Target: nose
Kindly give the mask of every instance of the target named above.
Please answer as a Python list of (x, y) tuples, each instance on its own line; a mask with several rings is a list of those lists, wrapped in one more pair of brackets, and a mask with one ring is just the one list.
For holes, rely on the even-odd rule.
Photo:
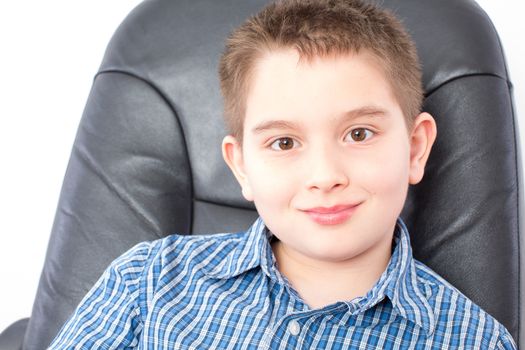
[(346, 188), (349, 183), (349, 175), (345, 169), (345, 163), (346, 161), (344, 155), (340, 154), (336, 149), (328, 147), (325, 147), (310, 151), (311, 155), (308, 158), (306, 169), (307, 176), (306, 185), (310, 191), (329, 192)]

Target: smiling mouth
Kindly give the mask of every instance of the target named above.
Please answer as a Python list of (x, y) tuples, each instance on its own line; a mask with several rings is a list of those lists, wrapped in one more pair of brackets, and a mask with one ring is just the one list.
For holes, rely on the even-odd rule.
[(341, 224), (347, 221), (353, 214), (360, 204), (361, 203), (353, 205), (338, 205), (331, 207), (319, 207), (303, 210), (312, 220), (321, 225), (336, 225)]

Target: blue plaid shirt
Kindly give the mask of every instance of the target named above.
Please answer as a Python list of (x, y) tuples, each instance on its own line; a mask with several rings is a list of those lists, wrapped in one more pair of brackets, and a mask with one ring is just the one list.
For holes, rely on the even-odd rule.
[(407, 229), (399, 219), (394, 238), (394, 250), (386, 270), (368, 294), (349, 301), (343, 301), (318, 309), (309, 308), (278, 271), (269, 241), (271, 234), (259, 218), (247, 232), (204, 236), (186, 236), (172, 235), (158, 241), (141, 243), (113, 262), (82, 302), (51, 345), (52, 349), (337, 349), (516, 349), (513, 340), (505, 328), (430, 269), (413, 258)]

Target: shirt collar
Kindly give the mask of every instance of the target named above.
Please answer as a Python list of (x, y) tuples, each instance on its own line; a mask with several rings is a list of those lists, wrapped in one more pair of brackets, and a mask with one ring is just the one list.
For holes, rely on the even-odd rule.
[(416, 263), (413, 257), (409, 233), (403, 221), (399, 218), (397, 222), (396, 229), (394, 235), (394, 249), (389, 263), (386, 270), (375, 285), (382, 293), (378, 292), (379, 295), (382, 294), (389, 298), (392, 303), (394, 310), (401, 316), (416, 324), (424, 329), (429, 336), (433, 333), (436, 323), (435, 315), (421, 284), (418, 279), (416, 268)]
[(239, 237), (236, 243), (236, 247), (229, 252), (222, 260), (220, 264), (218, 264), (211, 269), (205, 272), (207, 276), (223, 279), (232, 278), (241, 274), (249, 270), (260, 266), (265, 273), (269, 275), (269, 271), (274, 264), (272, 251), (269, 243), (272, 235), (269, 231), (260, 217), (259, 217), (246, 232)]
[[(433, 333), (436, 321), (433, 310), (419, 284), (408, 231), (403, 221), (398, 219), (395, 230), (392, 255), (386, 269), (374, 286), (367, 294), (346, 303), (351, 313), (363, 312), (377, 304), (387, 297), (391, 301), (394, 310), (400, 316), (423, 328), (429, 336)], [(237, 247), (224, 257), (221, 263), (206, 272), (207, 276), (224, 279), (232, 278), (256, 267), (260, 267), (265, 274), (271, 278), (276, 279), (275, 260), (270, 244), (272, 236), (260, 216), (248, 230), (237, 242)]]

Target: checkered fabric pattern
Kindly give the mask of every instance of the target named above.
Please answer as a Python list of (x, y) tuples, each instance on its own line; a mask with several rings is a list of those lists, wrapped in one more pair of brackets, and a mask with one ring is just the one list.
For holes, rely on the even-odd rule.
[(348, 301), (343, 301), (318, 309), (310, 309), (277, 269), (270, 244), (271, 236), (260, 217), (247, 232), (192, 236), (172, 235), (160, 240), (139, 244), (113, 262), (81, 303), (51, 345), (51, 349), (342, 349), (516, 349), (513, 339), (504, 327), (434, 272), (413, 258), (407, 229), (400, 219), (397, 224), (392, 256), (387, 268), (373, 288), (364, 296)]

